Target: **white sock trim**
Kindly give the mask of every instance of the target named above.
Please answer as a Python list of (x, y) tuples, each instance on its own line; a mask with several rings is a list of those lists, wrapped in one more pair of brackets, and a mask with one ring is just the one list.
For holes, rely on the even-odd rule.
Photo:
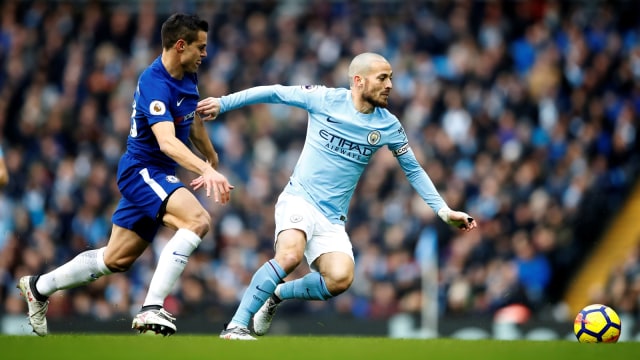
[(197, 234), (192, 231), (188, 229), (181, 228), (176, 231), (176, 233), (172, 239), (180, 238), (185, 240), (193, 247), (192, 251), (194, 250), (198, 247), (202, 240)]
[(106, 247), (103, 247), (97, 250), (97, 258), (96, 260), (98, 268), (102, 275), (107, 275), (112, 273), (112, 272), (106, 265), (104, 259), (104, 254), (106, 250)]

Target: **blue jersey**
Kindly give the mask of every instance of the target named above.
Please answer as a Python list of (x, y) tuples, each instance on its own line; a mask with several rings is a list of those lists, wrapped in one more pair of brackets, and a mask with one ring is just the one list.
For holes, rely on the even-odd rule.
[(146, 241), (152, 241), (161, 223), (163, 212), (163, 205), (171, 194), (179, 188), (184, 186), (175, 175), (177, 163), (162, 152), (151, 128), (154, 124), (165, 121), (173, 122), (176, 137), (188, 146), (190, 127), (193, 122), (198, 99), (197, 78), (195, 73), (185, 73), (183, 78), (179, 80), (171, 77), (158, 57), (140, 76), (134, 96), (130, 131), (127, 142), (127, 149), (121, 158), (118, 166), (117, 183), (122, 196), (112, 217), (112, 222), (119, 226), (133, 231)]
[(176, 137), (188, 146), (190, 127), (194, 119), (195, 110), (199, 97), (197, 85), (197, 75), (193, 73), (185, 73), (181, 80), (172, 78), (163, 65), (159, 56), (140, 76), (136, 89), (132, 106), (133, 110), (131, 117), (131, 128), (127, 143), (127, 152), (131, 157), (151, 166), (175, 170), (177, 163), (162, 152), (150, 127), (158, 122), (167, 121), (174, 122)]
[(221, 113), (251, 104), (262, 103), (277, 103), (290, 105), (305, 109), (308, 113), (308, 125), (304, 146), (289, 182), (284, 191), (302, 196), (312, 203), (333, 223), (342, 223), (346, 220), (349, 204), (359, 179), (374, 153), (384, 146), (392, 151), (413, 187), (436, 213), (445, 204), (429, 177), (416, 159), (408, 143), (407, 137), (399, 120), (386, 109), (376, 107), (372, 113), (366, 114), (357, 111), (352, 100), (351, 91), (347, 89), (328, 88), (321, 86), (288, 86), (275, 85), (256, 87), (220, 98)]

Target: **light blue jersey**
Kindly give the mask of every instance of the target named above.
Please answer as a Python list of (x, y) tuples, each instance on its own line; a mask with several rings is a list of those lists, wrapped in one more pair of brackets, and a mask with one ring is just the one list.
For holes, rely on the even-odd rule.
[(384, 108), (377, 108), (368, 115), (357, 111), (353, 103), (350, 90), (341, 88), (328, 88), (321, 86), (288, 86), (275, 85), (256, 87), (225, 96), (220, 99), (221, 113), (236, 109), (248, 105), (260, 103), (270, 103), (285, 104), (305, 109), (309, 114), (307, 131), (304, 146), (289, 182), (283, 191), (302, 196), (317, 207), (332, 223), (342, 223), (346, 221), (349, 204), (359, 179), (374, 153), (383, 146), (387, 146), (393, 153), (411, 184), (430, 207), (437, 213), (445, 204), (432, 182), (413, 154), (403, 127), (397, 118)]

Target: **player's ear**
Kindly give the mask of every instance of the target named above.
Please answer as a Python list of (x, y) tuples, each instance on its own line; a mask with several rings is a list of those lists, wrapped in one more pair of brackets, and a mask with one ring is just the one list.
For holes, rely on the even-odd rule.
[(185, 45), (186, 45), (184, 40), (182, 39), (180, 39), (176, 42), (175, 47), (177, 51), (183, 51), (185, 49)]
[(359, 75), (354, 75), (353, 80), (354, 83), (356, 87), (361, 87), (362, 85), (362, 77)]

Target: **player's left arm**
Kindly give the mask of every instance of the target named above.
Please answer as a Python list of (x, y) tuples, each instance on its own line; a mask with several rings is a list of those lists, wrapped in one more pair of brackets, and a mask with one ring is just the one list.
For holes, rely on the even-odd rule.
[(408, 143), (406, 142), (399, 147), (391, 151), (397, 159), (408, 180), (414, 188), (424, 200), (444, 222), (465, 231), (469, 231), (477, 226), (476, 222), (471, 216), (464, 212), (450, 209), (437, 190), (429, 176), (419, 163), (416, 158)]
[(210, 139), (202, 118), (196, 113), (192, 124), (190, 128), (190, 134), (189, 136), (190, 140), (197, 150), (204, 156), (214, 169), (217, 169), (219, 161), (218, 155)]

